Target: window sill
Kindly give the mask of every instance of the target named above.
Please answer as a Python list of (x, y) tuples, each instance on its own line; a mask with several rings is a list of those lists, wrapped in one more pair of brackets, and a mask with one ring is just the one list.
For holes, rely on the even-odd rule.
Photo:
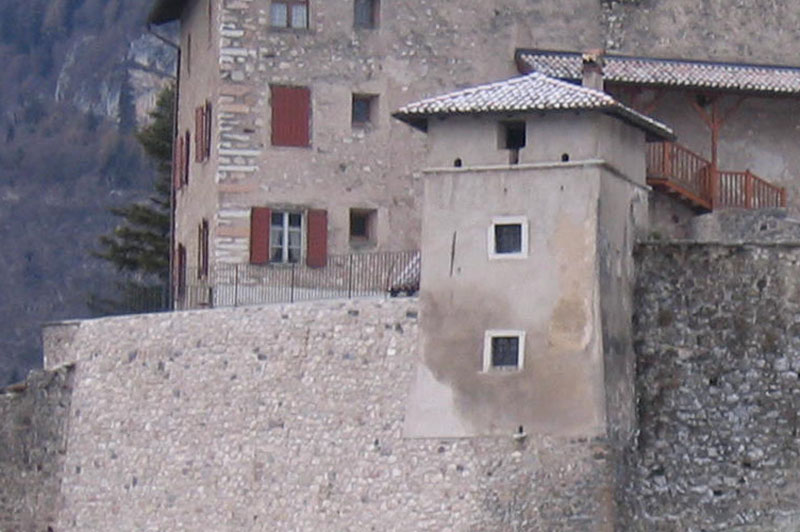
[(490, 261), (491, 260), (522, 260), (528, 258), (528, 254), (520, 252), (521, 253), (490, 253), (488, 257)]
[(269, 30), (272, 32), (281, 33), (306, 34), (313, 34), (314, 30), (310, 28), (295, 28), (278, 26), (274, 26), (268, 25)]
[(349, 243), (350, 247), (354, 250), (360, 250), (373, 249), (377, 246), (377, 242), (368, 239), (364, 239), (350, 238)]

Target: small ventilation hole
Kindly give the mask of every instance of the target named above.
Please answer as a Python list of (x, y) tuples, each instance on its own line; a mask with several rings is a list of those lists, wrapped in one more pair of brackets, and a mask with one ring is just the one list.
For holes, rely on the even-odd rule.
[(462, 159), (460, 158), (456, 158), (453, 163), (454, 167), (460, 168), (461, 166), (462, 168)]
[(564, 162), (568, 162), (570, 159), (570, 157), (568, 153), (563, 153), (561, 156), (561, 161)]

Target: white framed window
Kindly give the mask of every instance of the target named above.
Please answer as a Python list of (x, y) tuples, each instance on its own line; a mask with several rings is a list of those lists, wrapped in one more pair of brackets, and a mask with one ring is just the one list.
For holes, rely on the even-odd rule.
[(524, 365), (525, 341), (525, 332), (520, 330), (486, 330), (484, 338), (483, 367), (483, 372), (504, 371), (517, 371), (523, 369)]
[(527, 258), (528, 254), (528, 221), (526, 217), (522, 216), (503, 216), (501, 217), (494, 217), (488, 231), (488, 251), (489, 259), (516, 259)]
[(302, 252), (303, 218), (302, 214), (298, 212), (280, 211), (272, 211), (271, 217), (269, 243), (270, 245), (270, 262), (275, 263), (300, 263)]
[(270, 23), (272, 27), (279, 28), (304, 29), (308, 28), (308, 0), (274, 0), (270, 6)]

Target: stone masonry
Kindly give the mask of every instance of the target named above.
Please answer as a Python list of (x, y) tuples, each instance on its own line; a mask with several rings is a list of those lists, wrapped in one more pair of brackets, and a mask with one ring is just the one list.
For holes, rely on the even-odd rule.
[(659, 531), (796, 531), (800, 526), (800, 437), (798, 431), (800, 396), (800, 247), (796, 244), (721, 244), (670, 243), (639, 246), (635, 320), (639, 435), (631, 454), (632, 482), (626, 487), (627, 503), (633, 514), (626, 530)]
[(69, 365), (53, 371), (33, 371), (25, 382), (6, 388), (0, 395), (0, 487), (0, 530), (7, 532), (35, 532), (44, 531), (48, 525), (54, 524), (57, 513), (64, 458), (67, 448), (67, 435), (73, 371)]
[(63, 503), (55, 530), (265, 530), (438, 531), (613, 530), (612, 460), (606, 442), (549, 438), (545, 436), (444, 439), (405, 439), (402, 434), (406, 398), (415, 369), (418, 319), (416, 299), (392, 299), (237, 308), (113, 318), (53, 326), (63, 356), (47, 358), (76, 364), (62, 492)]

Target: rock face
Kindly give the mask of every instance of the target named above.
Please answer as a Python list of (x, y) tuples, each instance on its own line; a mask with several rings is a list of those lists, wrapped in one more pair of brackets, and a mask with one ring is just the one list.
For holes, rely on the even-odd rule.
[(799, 276), (800, 246), (735, 244), (646, 244), (638, 248), (638, 272), (635, 315), (639, 436), (630, 454), (632, 480), (625, 490), (632, 513), (628, 530), (666, 531), (671, 530), (798, 530), (800, 516), (796, 504), (800, 483), (798, 419), (800, 408), (800, 285)]
[(153, 171), (133, 136), (133, 129), (144, 122), (158, 92), (174, 73), (175, 54), (173, 50), (145, 32), (146, 3), (111, 0), (32, 0), (28, 2), (0, 0), (0, 62), (4, 65), (0, 73), (0, 244), (5, 252), (0, 257), (0, 385), (22, 379), (29, 368), (40, 365), (39, 328), (44, 321), (89, 315), (88, 295), (97, 285), (110, 284), (114, 273), (90, 255), (99, 235), (111, 230), (116, 221), (106, 209), (146, 197), (152, 189)]

